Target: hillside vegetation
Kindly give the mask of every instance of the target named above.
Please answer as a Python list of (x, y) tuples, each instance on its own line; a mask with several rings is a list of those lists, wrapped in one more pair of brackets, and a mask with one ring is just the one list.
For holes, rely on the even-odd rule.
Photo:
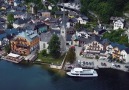
[(90, 10), (97, 14), (99, 17), (99, 18), (102, 22), (106, 22), (106, 23), (108, 22), (110, 17), (113, 16), (122, 16), (122, 15), (124, 11), (128, 11), (129, 9), (129, 0), (81, 0), (81, 4), (82, 4), (81, 8), (81, 12), (84, 14), (87, 14), (87, 11)]

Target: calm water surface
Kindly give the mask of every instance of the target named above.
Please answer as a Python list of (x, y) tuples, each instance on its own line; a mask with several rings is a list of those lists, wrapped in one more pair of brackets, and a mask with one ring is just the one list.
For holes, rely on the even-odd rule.
[(110, 69), (103, 69), (97, 70), (99, 77), (95, 78), (72, 78), (67, 76), (63, 77), (60, 77), (55, 74), (48, 71), (38, 65), (30, 66), (30, 67), (19, 65), (14, 64), (9, 62), (3, 61), (1, 59), (0, 64), (0, 90), (129, 90), (129, 74), (124, 72)]

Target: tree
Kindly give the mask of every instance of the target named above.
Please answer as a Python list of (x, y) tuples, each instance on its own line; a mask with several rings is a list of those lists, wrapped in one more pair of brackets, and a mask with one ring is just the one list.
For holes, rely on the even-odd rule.
[(14, 19), (14, 15), (11, 13), (7, 15), (7, 20), (9, 23), (13, 23)]
[(42, 52), (41, 52), (43, 56), (47, 56), (47, 50), (45, 49), (46, 50), (42, 50)]
[(128, 39), (127, 35), (124, 34), (125, 30), (119, 29), (117, 30), (112, 30), (109, 34), (109, 32), (104, 33), (103, 38), (106, 38), (113, 42), (116, 42), (120, 44), (124, 44), (124, 45), (128, 46)]
[(129, 5), (129, 0), (80, 0), (81, 2), (81, 13), (85, 14), (86, 15), (89, 13), (86, 11), (91, 11), (97, 14), (98, 15), (100, 20), (106, 23), (109, 23), (106, 21), (109, 21), (109, 18), (112, 16), (122, 16), (123, 12), (122, 14), (123, 10), (128, 11)]
[(37, 14), (38, 8), (37, 10), (37, 6), (34, 6), (34, 14)]
[(71, 63), (73, 63), (76, 59), (76, 54), (73, 48), (69, 48), (69, 51), (67, 53), (66, 60)]
[(59, 37), (55, 34), (54, 34), (51, 39), (49, 43), (48, 49), (50, 54), (53, 58), (59, 58), (61, 54), (60, 51), (60, 44)]
[(13, 27), (11, 23), (8, 23), (7, 25), (7, 29), (12, 29)]
[(99, 57), (98, 54), (97, 56), (96, 54), (95, 59), (97, 59), (98, 61)]
[(11, 44), (4, 46), (4, 49), (6, 53), (10, 53), (11, 48), (10, 45)]

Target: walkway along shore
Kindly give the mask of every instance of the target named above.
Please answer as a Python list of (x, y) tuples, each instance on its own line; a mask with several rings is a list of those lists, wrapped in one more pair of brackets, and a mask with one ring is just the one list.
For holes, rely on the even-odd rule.
[(62, 68), (64, 67), (67, 54), (68, 53), (66, 53), (64, 58), (61, 64), (62, 65), (56, 66), (58, 65), (52, 65), (51, 63), (50, 68), (60, 69), (64, 69)]

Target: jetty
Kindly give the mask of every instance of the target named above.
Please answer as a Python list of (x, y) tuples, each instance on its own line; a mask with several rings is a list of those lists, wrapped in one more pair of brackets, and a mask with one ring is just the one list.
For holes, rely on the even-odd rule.
[(4, 60), (9, 61), (14, 63), (18, 63), (22, 61), (24, 58), (21, 56), (17, 54), (11, 53), (10, 53), (6, 56), (1, 58)]

